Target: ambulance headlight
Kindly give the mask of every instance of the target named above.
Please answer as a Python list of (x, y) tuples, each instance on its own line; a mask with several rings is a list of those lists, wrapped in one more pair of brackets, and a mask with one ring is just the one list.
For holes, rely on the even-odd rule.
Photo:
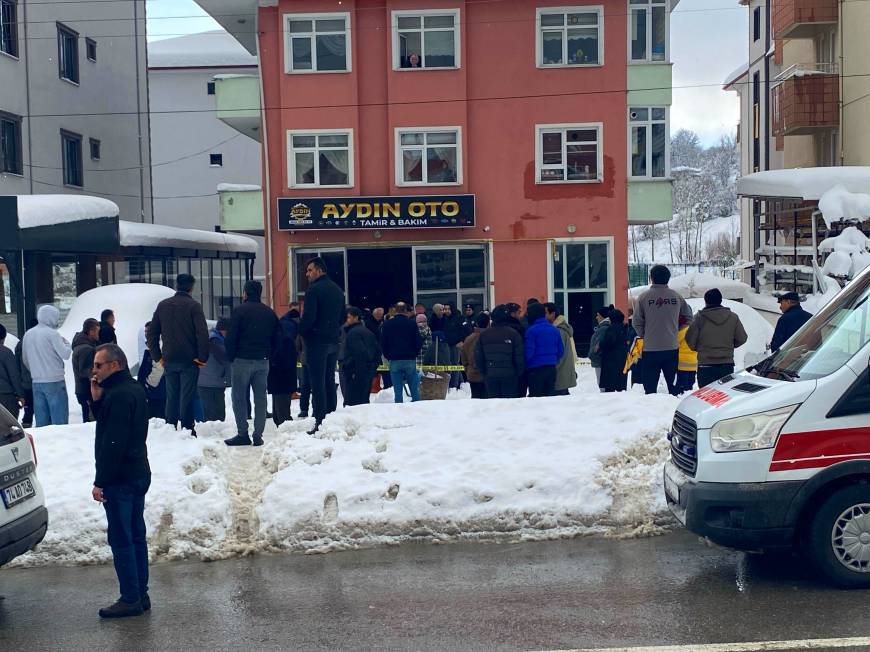
[(798, 405), (794, 405), (765, 412), (719, 421), (712, 428), (710, 434), (711, 449), (715, 452), (727, 452), (757, 450), (771, 448), (775, 445), (781, 430)]

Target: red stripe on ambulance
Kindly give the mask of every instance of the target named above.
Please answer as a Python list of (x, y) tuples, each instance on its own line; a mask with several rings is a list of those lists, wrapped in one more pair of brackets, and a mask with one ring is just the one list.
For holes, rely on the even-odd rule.
[(840, 462), (856, 459), (870, 459), (870, 427), (858, 427), (785, 434), (779, 437), (770, 467), (770, 472), (814, 468), (824, 468)]

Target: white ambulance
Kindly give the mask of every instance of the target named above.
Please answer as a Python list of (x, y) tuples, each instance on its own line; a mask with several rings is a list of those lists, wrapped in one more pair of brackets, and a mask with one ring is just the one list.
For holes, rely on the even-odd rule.
[(843, 587), (870, 587), (870, 351), (870, 269), (866, 270), (802, 327), (781, 349), (761, 363), (700, 389), (679, 404), (670, 434), (671, 456), (664, 469), (664, 490), (670, 509), (689, 530), (723, 546), (757, 551), (803, 547), (821, 574)]

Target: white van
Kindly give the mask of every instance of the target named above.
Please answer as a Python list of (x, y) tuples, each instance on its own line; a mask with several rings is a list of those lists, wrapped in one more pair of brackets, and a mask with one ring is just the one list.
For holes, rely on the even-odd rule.
[(4, 407), (0, 405), (0, 566), (35, 547), (43, 540), (48, 527), (48, 513), (44, 505), (44, 494), (36, 476), (37, 459), (33, 437), (22, 429), (19, 423)]
[(720, 545), (747, 550), (769, 550), (802, 545), (823, 575), (842, 587), (870, 586), (870, 344), (870, 268), (853, 281), (785, 343), (780, 351), (754, 366), (698, 390), (679, 404), (670, 434), (671, 456), (664, 469), (665, 495), (671, 511), (690, 530)]

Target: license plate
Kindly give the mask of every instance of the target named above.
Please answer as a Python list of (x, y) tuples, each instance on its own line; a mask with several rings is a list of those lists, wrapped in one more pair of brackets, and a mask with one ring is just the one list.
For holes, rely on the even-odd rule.
[(666, 471), (664, 475), (664, 487), (667, 497), (675, 504), (679, 505), (680, 501), (680, 488), (676, 481), (670, 477), (670, 474)]
[(31, 479), (27, 478), (22, 481), (4, 489), (0, 490), (4, 504), (7, 509), (37, 495)]

